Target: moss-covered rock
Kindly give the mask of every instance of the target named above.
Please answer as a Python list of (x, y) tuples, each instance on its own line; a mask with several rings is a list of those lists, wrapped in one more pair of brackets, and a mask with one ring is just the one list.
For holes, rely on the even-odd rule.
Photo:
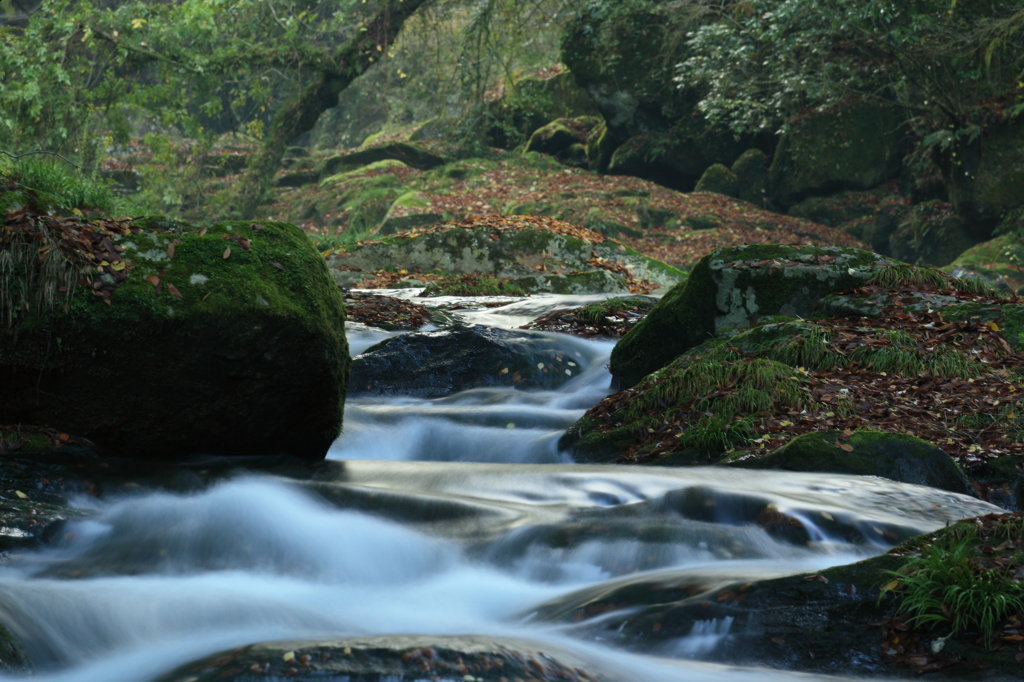
[(586, 145), (601, 123), (600, 118), (589, 117), (565, 118), (557, 119), (534, 131), (526, 145), (526, 150), (551, 155), (564, 160), (570, 157), (572, 148), (576, 145), (582, 146), (583, 152), (583, 166), (586, 165)]
[(889, 239), (889, 250), (893, 258), (910, 263), (937, 266), (945, 266), (951, 263), (976, 243), (965, 223), (954, 211), (952, 205), (937, 201), (930, 201), (913, 207), (906, 215)]
[(836, 431), (820, 431), (799, 436), (780, 448), (769, 453), (749, 456), (724, 463), (743, 468), (834, 473), (883, 477), (902, 482), (929, 486), (967, 495), (971, 489), (965, 473), (949, 455), (934, 445), (908, 434), (858, 430), (849, 435)]
[(568, 295), (602, 294), (607, 293), (620, 294), (629, 293), (629, 288), (624, 276), (620, 274), (601, 269), (597, 269), (584, 272), (574, 272), (558, 275), (537, 275), (512, 279), (508, 281), (528, 293), (535, 293), (544, 292)]
[(832, 227), (836, 227), (855, 219), (873, 216), (881, 198), (879, 192), (863, 191), (845, 191), (821, 197), (809, 197), (789, 207), (787, 213), (792, 216), (806, 219), (814, 222)]
[(502, 96), (489, 104), (487, 108), (492, 123), (484, 136), (490, 145), (506, 149), (516, 147), (529, 138), (533, 132), (553, 120), (598, 116), (599, 112), (589, 94), (576, 84), (572, 73), (562, 68), (539, 74), (530, 74), (515, 80)]
[(380, 240), (357, 243), (336, 251), (328, 260), (330, 267), (345, 267), (368, 271), (392, 268), (396, 262), (407, 268), (449, 275), (481, 273), (500, 278), (536, 277), (539, 271), (546, 276), (583, 272), (597, 268), (611, 270), (623, 267), (633, 278), (661, 285), (672, 284), (682, 280), (686, 274), (595, 233), (557, 221), (527, 216), (509, 216), (501, 219), (492, 218), (440, 224), (419, 233), (400, 233)]
[(358, 150), (337, 155), (330, 157), (323, 161), (320, 171), (324, 175), (329, 176), (347, 167), (356, 168), (385, 160), (397, 160), (411, 167), (426, 170), (436, 168), (445, 164), (446, 159), (428, 150), (421, 145), (409, 142), (390, 142), (382, 144), (369, 146)]
[(1024, 241), (1019, 234), (1006, 234), (973, 246), (962, 253), (950, 264), (942, 269), (959, 277), (977, 277), (990, 286), (1009, 292), (1020, 293), (1024, 287)]
[(691, 191), (709, 164), (715, 162), (706, 157), (695, 140), (664, 133), (638, 135), (630, 138), (615, 150), (608, 163), (607, 172), (614, 175), (629, 175), (643, 178), (679, 191)]
[(443, 213), (433, 209), (430, 199), (421, 192), (406, 192), (392, 202), (376, 231), (379, 235), (386, 235), (407, 230), (411, 228), (440, 222), (444, 220)]
[(306, 234), (292, 225), (280, 223), (222, 223), (206, 228), (157, 218), (119, 226), (108, 238), (91, 271), (93, 286), (79, 286), (63, 307), (32, 309), (0, 332), (0, 422), (45, 424), (90, 438), (102, 451), (132, 458), (160, 459), (199, 454), (231, 455), (290, 454), (309, 459), (321, 459), (340, 431), (349, 360), (345, 338), (343, 299)]
[(691, 98), (673, 83), (674, 64), (681, 60), (677, 49), (684, 41), (678, 39), (694, 26), (698, 13), (681, 12), (655, 0), (644, 0), (640, 2), (587, 5), (571, 19), (562, 36), (561, 59), (571, 69), (577, 83), (590, 94), (610, 128), (622, 138), (668, 127), (674, 109), (692, 108)]
[(678, 355), (704, 342), (724, 328), (749, 325), (764, 315), (810, 316), (819, 300), (828, 293), (853, 288), (868, 281), (887, 260), (876, 254), (852, 248), (754, 245), (720, 249), (703, 258), (692, 270), (686, 282), (673, 288), (640, 324), (617, 344), (611, 356), (611, 369), (616, 385), (630, 387), (646, 375), (664, 366)]
[(642, 237), (642, 231), (637, 229), (634, 225), (629, 225), (613, 214), (606, 210), (598, 207), (593, 207), (587, 213), (582, 223), (583, 227), (609, 237), (624, 235), (628, 237)]
[(862, 190), (874, 187), (896, 176), (900, 168), (903, 154), (903, 127), (900, 115), (894, 108), (865, 102), (854, 102), (832, 112), (816, 114), (794, 125), (792, 129), (781, 137), (769, 172), (770, 190), (773, 198), (784, 205), (790, 205), (807, 196), (824, 194), (841, 190)]
[(696, 184), (695, 191), (711, 192), (721, 194), (732, 197), (736, 197), (739, 191), (738, 178), (729, 168), (721, 164), (713, 164), (706, 169)]

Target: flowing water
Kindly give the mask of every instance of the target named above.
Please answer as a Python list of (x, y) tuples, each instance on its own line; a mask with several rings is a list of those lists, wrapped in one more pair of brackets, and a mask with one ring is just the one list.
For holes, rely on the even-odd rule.
[[(223, 649), (261, 641), (407, 635), (468, 635), (525, 640), (573, 655), (608, 680), (789, 680), (794, 673), (718, 667), (696, 661), (733, 632), (731, 621), (697, 622), (690, 633), (645, 653), (621, 651), (594, 632), (555, 616), (586, 596), (640, 579), (697, 580), (709, 585), (817, 570), (881, 553), (895, 540), (942, 526), (950, 519), (992, 511), (989, 505), (939, 491), (870, 478), (698, 468), (673, 469), (574, 465), (556, 448), (559, 435), (608, 391), (607, 359), (613, 343), (563, 337), (558, 341), (583, 370), (558, 391), (474, 390), (441, 399), (355, 399), (346, 406), (345, 431), (313, 478), (301, 479), (254, 473), (236, 474), (187, 494), (135, 489), (130, 495), (75, 500), (93, 515), (71, 524), (62, 546), (12, 557), (0, 572), (0, 617), (26, 642), (37, 667), (33, 680), (128, 682), (150, 680), (193, 659)], [(580, 304), (566, 297), (538, 297), (503, 308), (464, 313), (472, 321), (511, 328), (554, 308)], [(766, 507), (800, 521), (805, 538), (779, 536), (754, 523), (753, 513)], [(356, 354), (387, 334), (351, 329), (350, 341)]]

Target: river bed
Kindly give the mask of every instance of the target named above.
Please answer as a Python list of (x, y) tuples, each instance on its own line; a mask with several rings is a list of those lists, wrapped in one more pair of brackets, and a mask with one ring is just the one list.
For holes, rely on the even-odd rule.
[[(345, 430), (313, 477), (300, 478), (243, 472), (186, 494), (141, 489), (100, 499), (83, 496), (74, 503), (93, 512), (91, 518), (69, 524), (64, 544), (11, 557), (0, 571), (1, 619), (27, 644), (39, 681), (150, 681), (191, 660), (223, 649), (262, 641), (427, 635), (513, 639), (573, 655), (603, 680), (778, 681), (811, 676), (768, 670), (729, 668), (700, 662), (720, 641), (736, 634), (730, 622), (697, 622), (689, 633), (648, 648), (626, 647), (606, 630), (557, 616), (588, 595), (641, 579), (698, 581), (706, 585), (815, 571), (882, 553), (897, 540), (995, 509), (991, 505), (945, 492), (876, 478), (699, 468), (576, 466), (556, 446), (561, 433), (610, 390), (606, 362), (614, 342), (558, 338), (561, 349), (577, 358), (582, 371), (559, 390), (478, 389), (435, 400), (360, 398), (346, 404)], [(581, 297), (537, 297), (502, 308), (460, 311), (469, 321), (511, 328), (558, 307), (579, 306)], [(805, 535), (795, 539), (757, 524), (756, 514), (766, 508), (799, 521)], [(353, 327), (348, 334), (355, 354), (387, 334)]]

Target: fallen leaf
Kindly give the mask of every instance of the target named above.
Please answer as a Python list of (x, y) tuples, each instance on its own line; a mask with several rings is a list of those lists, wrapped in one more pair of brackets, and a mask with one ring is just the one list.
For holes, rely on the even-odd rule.
[(175, 252), (175, 247), (174, 243), (169, 243), (166, 252), (169, 259), (173, 259)]
[(28, 499), (28, 495), (16, 489), (15, 493), (18, 498), (23, 499)]
[(204, 236), (207, 232), (207, 228), (204, 227), (199, 231), (198, 236), (200, 237)]
[(231, 250), (230, 246), (225, 249), (225, 250), (223, 254), (223, 259), (228, 259), (231, 255)]
[(285, 269), (283, 265), (277, 262), (271, 262), (271, 265), (283, 271)]
[(173, 297), (178, 298), (182, 298), (182, 296), (178, 289), (172, 284), (168, 284), (168, 291)]
[(155, 287), (160, 286), (160, 279), (154, 275), (150, 275), (143, 278)]

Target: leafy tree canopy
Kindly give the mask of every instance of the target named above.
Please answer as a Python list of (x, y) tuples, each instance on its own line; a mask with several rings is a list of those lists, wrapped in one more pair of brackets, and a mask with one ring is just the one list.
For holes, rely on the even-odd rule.
[(1020, 96), (1024, 87), (1024, 5), (1021, 0), (740, 0), (719, 11), (713, 19), (688, 34), (686, 58), (677, 65), (678, 86), (701, 91), (700, 108), (708, 118), (739, 131), (773, 131), (808, 109), (830, 107), (849, 97), (881, 99), (905, 107), (921, 132), (942, 135), (976, 134), (980, 106), (1012, 118), (1024, 109)]

